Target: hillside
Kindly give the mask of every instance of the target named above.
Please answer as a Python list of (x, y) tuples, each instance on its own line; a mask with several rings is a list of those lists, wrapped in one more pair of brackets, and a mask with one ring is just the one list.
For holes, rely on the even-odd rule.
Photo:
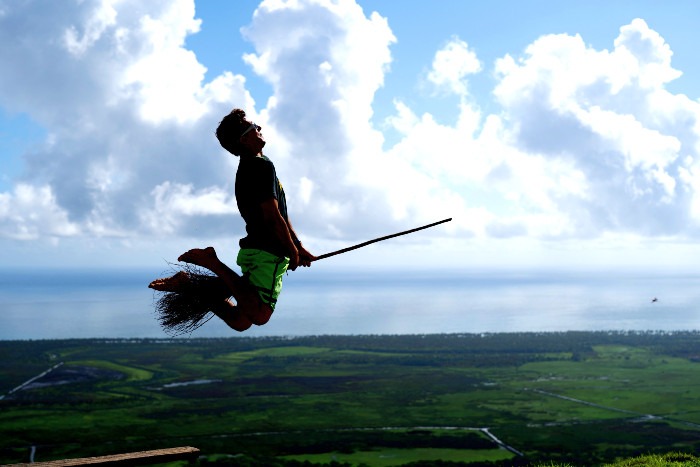
[(198, 447), (211, 463), (232, 458), (273, 465), (340, 462), (355, 465), (440, 465), (537, 465), (601, 465), (642, 455), (697, 452), (700, 447), (700, 404), (698, 362), (700, 336), (696, 332), (668, 333), (567, 333), (529, 334), (377, 336), (323, 336), (295, 338), (165, 339), (21, 341), (0, 341), (0, 463), (27, 462), (32, 452), (36, 461), (101, 455), (188, 445)]

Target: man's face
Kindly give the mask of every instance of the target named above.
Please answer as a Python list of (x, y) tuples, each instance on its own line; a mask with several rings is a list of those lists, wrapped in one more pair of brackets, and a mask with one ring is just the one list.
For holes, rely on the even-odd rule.
[(246, 122), (248, 125), (244, 131), (240, 138), (241, 145), (245, 147), (251, 154), (260, 154), (266, 143), (261, 132), (261, 127), (251, 122)]

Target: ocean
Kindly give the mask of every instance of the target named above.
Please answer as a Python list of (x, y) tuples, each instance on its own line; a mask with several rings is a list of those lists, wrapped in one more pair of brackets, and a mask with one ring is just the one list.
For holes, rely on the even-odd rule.
[[(311, 268), (288, 273), (277, 309), (269, 323), (239, 335), (215, 317), (189, 337), (265, 336), (463, 333), (585, 331), (668, 331), (700, 329), (700, 274), (679, 273), (535, 271), (422, 271), (408, 272), (323, 270)], [(8, 271), (0, 271), (0, 340), (19, 340), (86, 338), (124, 338), (169, 337), (159, 326), (154, 313), (154, 292), (145, 286), (161, 271), (129, 270), (72, 270)]]

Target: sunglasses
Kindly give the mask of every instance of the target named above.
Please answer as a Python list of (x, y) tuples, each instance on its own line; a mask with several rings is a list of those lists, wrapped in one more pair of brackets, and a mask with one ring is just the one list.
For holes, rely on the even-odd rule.
[(240, 136), (241, 139), (245, 134), (246, 134), (251, 131), (255, 129), (255, 130), (260, 131), (261, 129), (262, 128), (258, 125), (252, 122), (251, 121), (251, 125), (245, 130), (244, 130)]

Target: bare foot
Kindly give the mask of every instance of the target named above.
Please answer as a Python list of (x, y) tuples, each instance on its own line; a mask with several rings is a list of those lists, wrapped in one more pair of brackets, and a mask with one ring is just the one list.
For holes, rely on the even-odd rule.
[(159, 291), (170, 292), (175, 292), (180, 290), (187, 285), (190, 281), (188, 274), (181, 270), (171, 277), (167, 278), (163, 278), (157, 279), (151, 282), (148, 287)]
[(204, 249), (195, 248), (184, 253), (178, 257), (178, 261), (181, 261), (193, 264), (212, 270), (220, 262), (213, 247), (208, 247)]

